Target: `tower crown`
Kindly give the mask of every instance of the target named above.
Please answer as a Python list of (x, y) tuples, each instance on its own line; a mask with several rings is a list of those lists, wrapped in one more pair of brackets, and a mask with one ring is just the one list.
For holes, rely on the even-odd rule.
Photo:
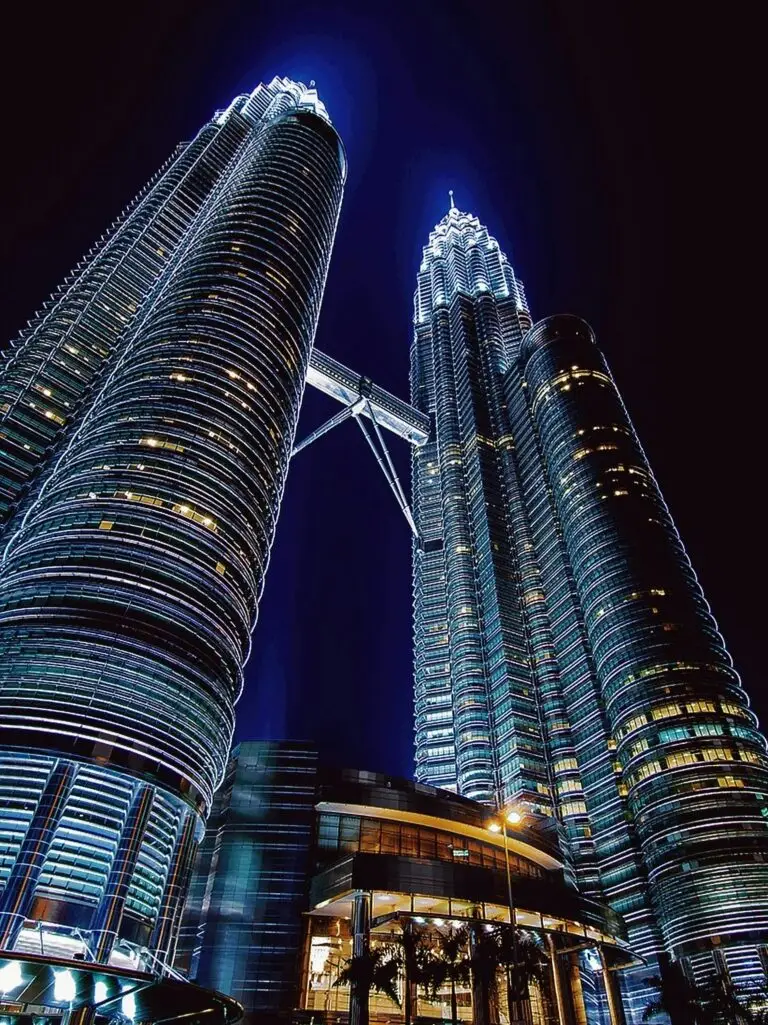
[(474, 214), (460, 210), (455, 203), (453, 190), (449, 190), (449, 208), (430, 233), (427, 245), (423, 247), (415, 303), (415, 323), (421, 323), (427, 318), (432, 307), (448, 302), (458, 291), (469, 296), (484, 292), (493, 293), (497, 299), (514, 298), (518, 309), (528, 311), (523, 289), (498, 242)]

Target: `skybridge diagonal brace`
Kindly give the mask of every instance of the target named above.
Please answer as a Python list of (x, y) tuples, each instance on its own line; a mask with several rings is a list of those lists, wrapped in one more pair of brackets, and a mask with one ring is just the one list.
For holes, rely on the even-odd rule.
[[(347, 405), (338, 413), (331, 417), (294, 447), (291, 454), (291, 458), (333, 429), (352, 417), (356, 421), (362, 432), (414, 536), (418, 538), (418, 531), (405, 494), (388, 449), (374, 409), (368, 398), (362, 396)], [(365, 417), (369, 418), (373, 425), (373, 435), (364, 422)]]
[(293, 448), (292, 457), (296, 456), (299, 452), (317, 440), (325, 434), (351, 417), (357, 416), (363, 400), (359, 400), (348, 406), (330, 418)]
[(417, 539), (419, 535), (412, 514), (403, 494), (396, 474), (388, 468), (392, 465), (390, 457), (382, 438), (380, 438), (385, 457), (383, 458), (376, 446), (376, 442), (361, 417), (356, 414), (356, 421), (364, 436), (395, 497), (396, 501), (407, 521), (412, 532)]
[(390, 478), (393, 482), (400, 497), (401, 505), (415, 534), (416, 528), (412, 520), (408, 503), (407, 498), (401, 484), (390, 455), (381, 430), (370, 401), (366, 400), (365, 405), (365, 409), (373, 424), (380, 448), (384, 455), (390, 474)]

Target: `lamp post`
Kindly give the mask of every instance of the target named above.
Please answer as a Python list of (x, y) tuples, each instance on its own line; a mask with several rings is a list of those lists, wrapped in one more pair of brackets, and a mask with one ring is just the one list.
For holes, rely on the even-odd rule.
[[(520, 823), (523, 817), (521, 813), (513, 809), (508, 811), (501, 810), (499, 815), (500, 821), (496, 820), (492, 821), (488, 827), (491, 832), (502, 833), (504, 842), (505, 865), (506, 877), (508, 906), (510, 915), (510, 924), (512, 932), (512, 943), (515, 985), (514, 989), (515, 1003), (520, 1004), (517, 998), (519, 983), (517, 919), (511, 877), (507, 825), (516, 825)], [(508, 1008), (511, 1025), (520, 1020), (519, 1013), (513, 1020), (513, 1010), (511, 1006)], [(508, 993), (512, 996), (512, 986), (509, 984)], [(510, 981), (509, 967), (507, 971), (508, 985)]]

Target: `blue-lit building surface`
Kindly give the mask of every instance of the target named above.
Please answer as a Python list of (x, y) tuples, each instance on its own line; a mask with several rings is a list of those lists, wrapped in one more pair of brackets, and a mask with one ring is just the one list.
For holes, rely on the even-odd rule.
[(291, 1012), (295, 1003), (304, 912), (307, 908), (307, 881), (311, 873), (318, 766), (317, 751), (309, 744), (242, 743), (233, 750), (222, 787), (218, 790), (203, 842), (198, 849), (180, 940), (177, 966), (193, 978), (207, 978), (215, 989), (229, 993), (240, 993), (252, 1010)]
[(277, 78), (219, 111), (191, 143), (183, 145), (7, 351), (0, 369), (0, 511), (3, 517), (0, 610), (0, 952), (84, 960), (127, 970), (161, 972), (173, 956), (193, 855), (227, 764), (234, 716), (294, 437), (346, 176), (344, 149), (315, 90)]
[[(320, 763), (313, 745), (293, 742), (248, 742), (236, 747), (198, 855), (176, 963), (201, 985), (226, 990), (245, 1006), (247, 1025), (281, 1020), (343, 1022), (355, 1008), (350, 986), (335, 984), (354, 949), (397, 949), (406, 930), (413, 930), (430, 950), (454, 930), (466, 929), (470, 936), (487, 935), (509, 923), (512, 912), (519, 927), (536, 938), (546, 962), (545, 981), (531, 988), (523, 1016), (532, 1025), (610, 1025), (608, 989), (620, 1014), (619, 976), (637, 960), (626, 939), (625, 923), (605, 905), (583, 897), (568, 881), (553, 820), (539, 817), (510, 828), (506, 839), (490, 830), (486, 806), (429, 786), (369, 772), (333, 769)], [(457, 989), (459, 1021), (509, 1021), (502, 970), (496, 971), (486, 1018), (479, 1017), (472, 984), (465, 980)], [(445, 985), (435, 994), (419, 988), (413, 1013), (420, 1020), (450, 1020), (450, 991)], [(370, 1021), (403, 1021), (403, 1008), (375, 990), (370, 997)], [(513, 913), (509, 905), (505, 863), (508, 858), (514, 903)], [(403, 978), (398, 983), (402, 1006)]]
[(413, 508), (419, 536), (414, 545), (416, 778), (495, 805), (555, 816), (563, 825), (562, 855), (583, 891), (610, 904), (626, 921), (632, 946), (650, 965), (627, 975), (627, 1015), (639, 1022), (648, 994), (642, 981), (659, 958), (681, 958), (692, 980), (716, 971), (743, 985), (764, 985), (768, 928), (768, 764), (766, 745), (592, 331), (576, 317), (552, 317), (532, 327), (522, 286), (487, 228), (452, 205), (430, 236), (418, 275), (411, 363), (412, 402), (435, 423), (427, 445), (413, 449)]

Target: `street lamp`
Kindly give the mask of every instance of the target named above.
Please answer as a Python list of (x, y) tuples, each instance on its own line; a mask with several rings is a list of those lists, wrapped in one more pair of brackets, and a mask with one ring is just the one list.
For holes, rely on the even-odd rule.
[[(507, 890), (508, 904), (510, 916), (510, 924), (512, 931), (512, 944), (515, 978), (515, 997), (519, 986), (517, 924), (516, 910), (512, 886), (509, 856), (507, 825), (518, 825), (523, 819), (523, 814), (514, 809), (500, 812), (500, 820), (493, 820), (488, 824), (488, 828), (492, 833), (503, 833)], [(511, 1023), (513, 1013), (511, 1005), (508, 1010)], [(508, 984), (509, 982), (509, 968), (508, 971)]]
[(516, 926), (516, 912), (513, 895), (509, 857), (507, 825), (518, 825), (524, 817), (519, 811), (513, 809), (500, 814), (500, 822), (497, 818), (488, 824), (488, 828), (491, 833), (503, 833), (508, 903), (510, 914), (510, 923), (515, 930)]

